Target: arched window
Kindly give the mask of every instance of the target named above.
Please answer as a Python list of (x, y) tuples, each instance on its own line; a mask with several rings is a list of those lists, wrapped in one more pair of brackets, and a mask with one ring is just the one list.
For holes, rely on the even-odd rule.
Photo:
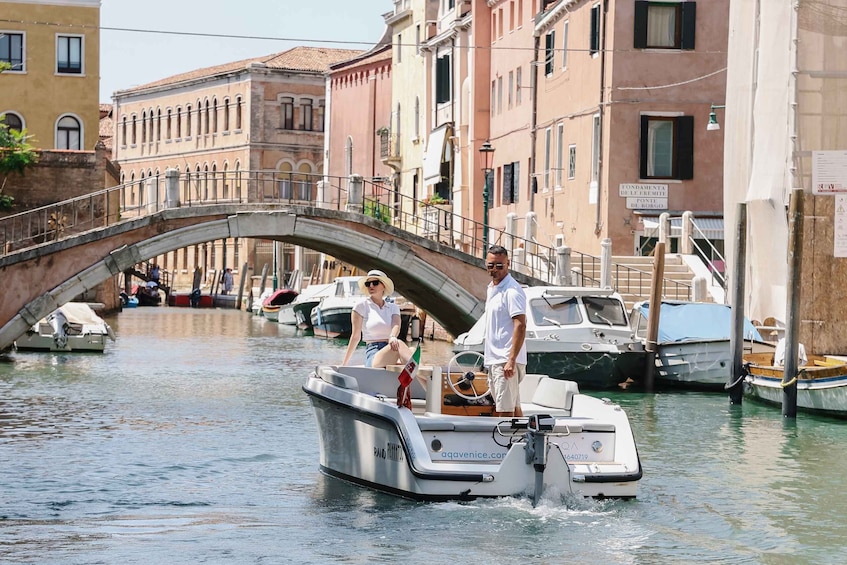
[(198, 99), (197, 106), (197, 122), (196, 135), (199, 137), (202, 133), (202, 102)]
[(177, 106), (175, 112), (176, 123), (175, 132), (175, 137), (179, 140), (182, 136), (182, 111), (181, 107)]
[(296, 176), (297, 192), (297, 199), (304, 201), (312, 201), (312, 184), (313, 186), (312, 168), (310, 164), (306, 163), (302, 163), (298, 168), (299, 175)]
[(166, 140), (171, 140), (172, 136), (172, 111), (170, 108), (167, 111), (166, 126)]
[(121, 138), (121, 145), (126, 147), (127, 143), (127, 117), (123, 115), (122, 119)]
[(19, 132), (24, 129), (23, 122), (22, 118), (17, 114), (11, 112), (7, 112), (4, 114), (0, 114), (2, 117), (2, 123), (6, 125), (9, 130), (14, 130)]
[(205, 117), (204, 115), (205, 122), (205, 126), (204, 130), (203, 130), (205, 134), (209, 134), (210, 130), (210, 105), (208, 100), (206, 100), (205, 105)]
[(191, 136), (191, 127), (192, 109), (192, 105), (188, 104), (185, 109), (186, 125), (186, 136), (189, 137)]
[(149, 112), (150, 119), (149, 124), (148, 140), (151, 144), (154, 140), (154, 113), (152, 109), (152, 107)]
[(218, 199), (218, 194), (217, 189), (218, 189), (217, 166), (213, 162), (211, 170), (211, 183), (210, 198), (215, 201)]
[(230, 199), (230, 192), (229, 188), (231, 180), (228, 173), (228, 162), (224, 162), (222, 179), (223, 183), (222, 197), (225, 201)]
[(278, 182), (279, 190), (278, 197), (282, 200), (289, 200), (293, 198), (292, 189), (292, 176), (293, 168), (291, 164), (283, 162), (279, 166), (279, 171)]
[(212, 108), (212, 132), (217, 134), (218, 130), (218, 103), (217, 98), (214, 98)]
[(161, 109), (157, 109), (156, 132), (156, 141), (161, 141), (161, 130), (162, 114)]
[(236, 97), (235, 120), (235, 130), (242, 130), (242, 100), (240, 96)]
[(230, 131), (230, 102), (229, 98), (224, 99), (223, 114), (223, 131)]
[(134, 147), (137, 143), (137, 124), (138, 118), (134, 113), (131, 118), (132, 118), (131, 127), (131, 143)]
[(210, 196), (209, 191), (209, 168), (208, 164), (204, 166), (203, 175), (203, 190), (202, 192), (204, 201), (208, 200)]
[(147, 130), (146, 125), (147, 119), (147, 115), (146, 110), (142, 112), (141, 127), (141, 142), (144, 143), (146, 142)]
[(57, 121), (56, 136), (56, 149), (80, 150), (81, 146), (82, 129), (80, 122), (72, 116), (65, 115)]

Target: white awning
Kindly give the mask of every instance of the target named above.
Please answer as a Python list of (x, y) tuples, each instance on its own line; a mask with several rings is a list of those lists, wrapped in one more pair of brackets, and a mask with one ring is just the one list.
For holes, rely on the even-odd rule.
[(448, 123), (437, 128), (431, 132), (428, 139), (427, 146), (423, 161), (423, 175), (425, 184), (432, 184), (440, 181), (441, 171), (441, 166), (444, 154), (444, 150), (447, 133), (450, 128)]
[[(725, 239), (724, 222), (723, 218), (701, 218), (695, 217), (694, 220), (695, 229), (693, 235), (695, 239), (700, 239), (721, 240)], [(643, 217), (643, 221), (645, 236), (650, 237), (652, 233), (658, 234), (659, 224), (659, 217)], [(682, 218), (671, 218), (671, 237), (680, 237), (682, 233), (681, 227), (682, 223)]]

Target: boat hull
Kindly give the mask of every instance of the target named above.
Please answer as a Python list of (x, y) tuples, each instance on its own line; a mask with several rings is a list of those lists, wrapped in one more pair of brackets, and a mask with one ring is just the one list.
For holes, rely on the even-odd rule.
[(295, 323), (298, 328), (305, 331), (311, 331), (313, 328), (311, 318), (311, 311), (321, 302), (318, 300), (311, 301), (297, 302), (292, 307), (295, 319)]
[[(500, 418), (415, 414), (407, 409), (397, 407), (393, 400), (332, 385), (313, 375), (303, 387), (313, 405), (319, 430), (320, 468), (326, 474), (391, 494), (417, 500), (465, 500), (483, 497), (521, 496), (534, 493), (537, 478), (535, 468), (527, 454), (527, 442), (513, 441), (494, 433)], [(551, 495), (630, 498), (636, 496), (641, 470), (633, 440), (630, 451), (633, 456), (627, 467), (612, 459), (616, 448), (626, 451), (624, 437), (630, 428), (622, 420), (591, 424), (582, 418), (556, 420), (556, 430), (569, 430), (555, 441), (551, 437), (543, 477), (544, 492)], [(591, 448), (601, 442), (605, 449), (599, 451)], [(601, 477), (591, 470), (606, 468)]]
[(312, 311), (311, 316), (312, 330), (316, 336), (331, 338), (338, 338), (349, 337), (352, 332), (352, 324), (351, 317), (352, 307), (338, 307), (324, 308), (317, 306)]
[[(659, 343), (656, 359), (656, 370), (654, 374), (654, 381), (657, 386), (672, 388), (683, 388), (689, 390), (722, 391), (727, 383), (731, 383), (731, 361), (732, 357), (729, 340), (705, 340), (677, 343)], [(769, 343), (744, 341), (744, 349), (756, 353), (772, 352), (775, 347)]]
[(15, 341), (15, 345), (16, 349), (26, 351), (77, 352), (92, 352), (101, 353), (105, 351), (107, 335), (93, 333), (66, 337), (66, 342), (63, 346), (59, 346), (51, 334), (42, 334), (29, 332)]
[[(811, 374), (815, 378), (797, 378), (797, 409), (813, 413), (825, 414), (847, 419), (847, 368), (841, 366), (833, 368), (808, 368), (804, 374)], [(772, 367), (759, 367), (752, 364), (749, 369), (750, 374), (745, 378), (744, 391), (747, 396), (765, 403), (782, 406), (783, 400), (782, 376), (778, 374), (782, 368)]]

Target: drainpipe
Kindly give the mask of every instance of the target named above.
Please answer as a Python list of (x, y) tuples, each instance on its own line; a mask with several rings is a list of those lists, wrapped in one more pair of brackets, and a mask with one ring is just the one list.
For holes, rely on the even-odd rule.
[(595, 226), (595, 235), (599, 235), (601, 231), (602, 174), (603, 168), (603, 160), (602, 156), (603, 146), (604, 112), (605, 102), (605, 75), (606, 53), (606, 30), (608, 6), (608, 0), (604, 0), (603, 6), (600, 35), (601, 35), (600, 48), (601, 65), (600, 70), (600, 90), (599, 113), (600, 117), (598, 147), (598, 159), (597, 200)]
[(538, 60), (540, 45), (540, 37), (536, 32), (534, 35), (533, 61), (530, 67), (531, 72), (530, 81), (530, 93), (532, 101), (531, 122), (530, 134), (531, 136), (530, 145), (531, 151), (529, 167), (530, 208), (530, 212), (534, 212), (534, 204), (536, 188), (536, 173), (535, 169), (536, 165), (537, 117), (537, 82)]

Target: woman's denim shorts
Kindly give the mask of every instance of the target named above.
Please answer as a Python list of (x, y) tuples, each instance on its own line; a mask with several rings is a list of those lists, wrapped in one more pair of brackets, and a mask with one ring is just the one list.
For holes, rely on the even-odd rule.
[(378, 342), (371, 342), (366, 345), (365, 358), (365, 367), (371, 367), (375, 356), (377, 352), (387, 345), (388, 345), (388, 341), (382, 341)]

